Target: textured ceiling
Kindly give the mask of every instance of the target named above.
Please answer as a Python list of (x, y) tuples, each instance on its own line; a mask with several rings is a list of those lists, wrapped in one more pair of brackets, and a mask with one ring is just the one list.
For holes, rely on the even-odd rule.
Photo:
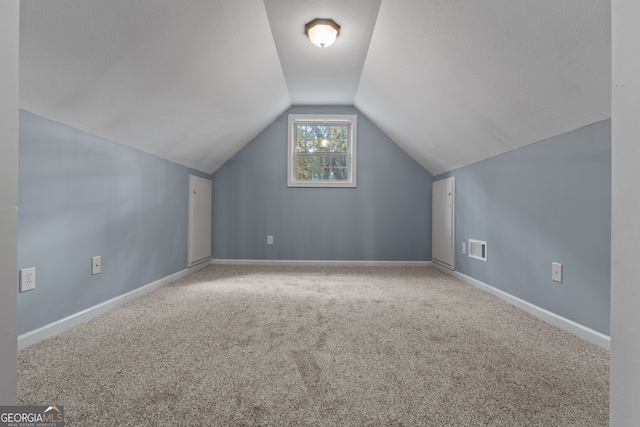
[[(489, 0), (444, 1), (426, 0), (201, 0), (22, 0), (20, 30), (20, 108), (211, 174), (291, 105), (354, 105), (433, 175), (493, 156), (610, 117), (611, 61), (610, 1), (595, 0), (539, 0), (535, 1)], [(337, 43), (323, 50), (313, 45), (304, 37), (304, 24), (315, 17), (331, 17), (342, 26)]]

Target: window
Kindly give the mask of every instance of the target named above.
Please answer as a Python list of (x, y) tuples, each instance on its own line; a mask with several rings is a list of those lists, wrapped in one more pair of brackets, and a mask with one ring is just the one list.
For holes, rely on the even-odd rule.
[(293, 114), (289, 116), (288, 155), (288, 187), (356, 187), (356, 149), (357, 115), (307, 115)]

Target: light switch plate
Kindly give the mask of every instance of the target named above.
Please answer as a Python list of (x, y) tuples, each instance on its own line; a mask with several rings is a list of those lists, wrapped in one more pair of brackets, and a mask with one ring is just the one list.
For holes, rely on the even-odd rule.
[(552, 280), (558, 282), (562, 282), (563, 265), (559, 263), (553, 262), (552, 263)]

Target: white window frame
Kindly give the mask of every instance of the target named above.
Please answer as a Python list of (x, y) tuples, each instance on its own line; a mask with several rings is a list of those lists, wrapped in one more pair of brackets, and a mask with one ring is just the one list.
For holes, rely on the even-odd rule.
[[(356, 187), (356, 180), (357, 172), (356, 168), (357, 160), (357, 115), (333, 114), (324, 115), (312, 114), (290, 114), (288, 117), (288, 152), (287, 187)], [(297, 134), (295, 126), (301, 122), (322, 124), (329, 123), (349, 123), (349, 132), (348, 149), (346, 153), (347, 157), (348, 179), (339, 181), (327, 180), (318, 181), (296, 180), (296, 169), (297, 161), (296, 140)]]

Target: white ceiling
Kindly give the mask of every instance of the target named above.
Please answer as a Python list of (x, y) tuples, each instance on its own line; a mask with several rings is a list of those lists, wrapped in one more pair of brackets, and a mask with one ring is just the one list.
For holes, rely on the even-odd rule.
[[(291, 105), (354, 105), (433, 175), (472, 163), (610, 117), (611, 67), (610, 1), (599, 0), (464, 0), (188, 0), (21, 0), (20, 45), (20, 105), (22, 109), (211, 174)], [(335, 45), (320, 50), (304, 37), (304, 24), (315, 17), (332, 18), (342, 27)]]
[(599, 0), (499, 0), (463, 1), (383, 0), (354, 105), (434, 175), (584, 126), (610, 117), (611, 81), (611, 47), (610, 2)]
[[(372, 34), (376, 21), (381, 0), (320, 1), (314, 0), (264, 0), (271, 29), (293, 105), (353, 105)], [(330, 17), (341, 26), (339, 40), (333, 45), (324, 49), (315, 47), (304, 34), (304, 24), (316, 18)]]

